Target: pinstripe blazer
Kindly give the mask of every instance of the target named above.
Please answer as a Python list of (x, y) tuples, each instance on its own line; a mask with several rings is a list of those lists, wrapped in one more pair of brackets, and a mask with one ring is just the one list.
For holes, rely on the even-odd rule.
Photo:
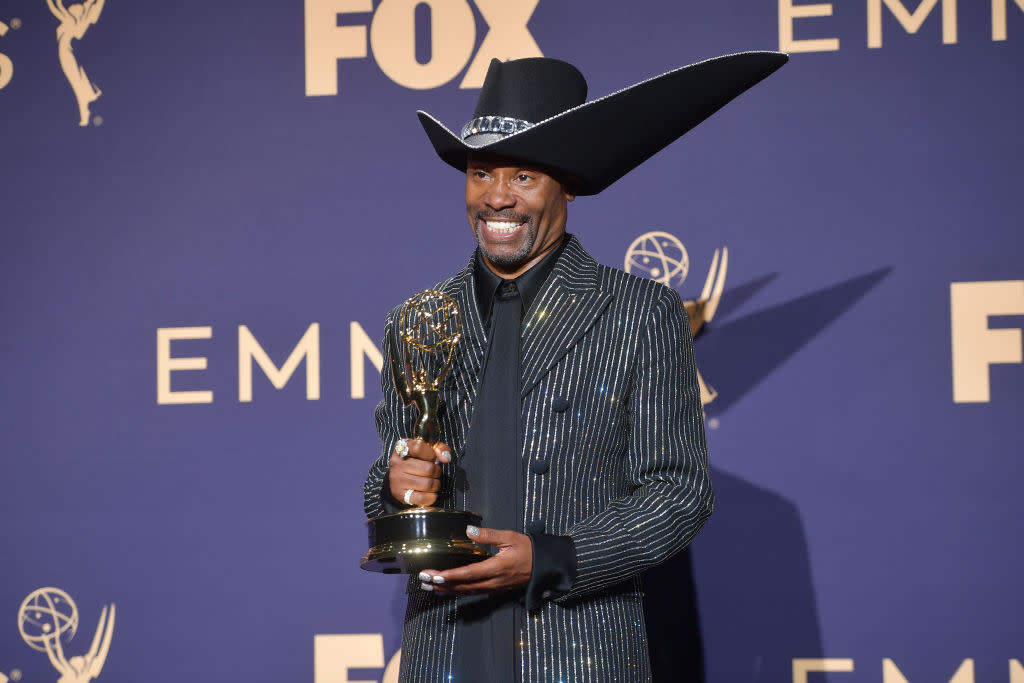
[[(546, 533), (572, 536), (576, 552), (577, 577), (571, 591), (525, 616), (519, 644), (520, 679), (525, 682), (634, 683), (650, 679), (640, 580), (641, 572), (684, 548), (711, 513), (713, 501), (691, 336), (680, 296), (666, 286), (599, 264), (570, 236), (564, 250), (524, 318), (521, 341), (522, 431), (519, 437), (524, 464), (542, 460), (548, 467), (523, 467), (525, 499), (519, 532), (529, 523), (542, 524)], [(445, 465), (439, 504), (464, 510), (465, 496), (453, 486), (453, 469), (463, 455), (486, 341), (486, 332), (477, 308), (472, 258), (467, 268), (435, 287), (454, 296), (463, 314), (463, 340), (440, 392), (445, 406), (440, 419), (441, 438), (452, 448), (453, 463)], [(420, 682), (461, 681), (452, 669), (458, 600), (419, 590), (417, 581), (411, 581), (404, 633), (400, 681)], [(390, 380), (388, 344), (384, 345), (383, 399), (375, 413), (383, 448), (381, 457), (372, 465), (365, 487), (365, 511), (371, 518), (385, 513), (380, 495), (394, 441), (411, 434), (416, 414), (402, 405)], [(386, 318), (385, 335), (391, 335), (397, 308)]]

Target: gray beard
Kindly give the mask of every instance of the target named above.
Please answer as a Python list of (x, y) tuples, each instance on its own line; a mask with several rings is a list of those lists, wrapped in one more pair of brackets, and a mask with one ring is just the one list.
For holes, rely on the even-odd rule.
[(527, 221), (525, 238), (520, 245), (519, 249), (510, 254), (505, 253), (501, 254), (494, 253), (486, 247), (480, 237), (481, 228), (478, 221), (474, 233), (477, 243), (486, 259), (493, 264), (506, 268), (519, 266), (526, 261), (536, 240), (537, 233), (533, 228), (532, 221)]

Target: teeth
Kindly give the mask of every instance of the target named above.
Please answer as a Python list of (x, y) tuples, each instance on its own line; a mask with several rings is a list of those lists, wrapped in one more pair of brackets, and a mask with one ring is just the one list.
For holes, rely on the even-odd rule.
[(520, 223), (508, 221), (485, 221), (489, 230), (500, 233), (511, 233), (519, 227)]

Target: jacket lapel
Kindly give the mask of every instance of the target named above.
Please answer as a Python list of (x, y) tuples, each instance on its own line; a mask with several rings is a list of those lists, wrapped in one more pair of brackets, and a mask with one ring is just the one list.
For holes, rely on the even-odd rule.
[(562, 358), (593, 325), (615, 296), (598, 288), (597, 263), (582, 247), (573, 235), (567, 235), (567, 243), (553, 270), (524, 318), (524, 327), (521, 340), (521, 397), (525, 397), (550, 369), (556, 365)]
[(476, 299), (473, 271), (473, 257), (469, 264), (444, 285), (441, 289), (452, 296), (457, 301), (462, 318), (462, 336), (457, 346), (451, 369), (444, 381), (445, 385), (453, 388), (454, 405), (449, 406), (449, 410), (455, 410), (466, 401), (472, 406), (475, 396), (487, 338)]

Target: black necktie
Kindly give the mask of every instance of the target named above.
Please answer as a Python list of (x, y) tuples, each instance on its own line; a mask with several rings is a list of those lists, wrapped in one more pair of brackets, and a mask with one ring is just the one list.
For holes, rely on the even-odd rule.
[[(498, 286), (493, 302), (486, 362), (479, 382), (468, 441), (469, 449), (463, 464), (466, 476), (468, 510), (481, 514), (484, 527), (521, 531), (522, 473), (519, 455), (520, 383), (520, 332), (522, 300), (515, 282), (505, 281)], [(492, 596), (473, 596), (458, 599), (460, 616), (456, 639), (456, 680), (469, 681), (511, 682), (515, 680), (517, 641), (516, 592)]]

